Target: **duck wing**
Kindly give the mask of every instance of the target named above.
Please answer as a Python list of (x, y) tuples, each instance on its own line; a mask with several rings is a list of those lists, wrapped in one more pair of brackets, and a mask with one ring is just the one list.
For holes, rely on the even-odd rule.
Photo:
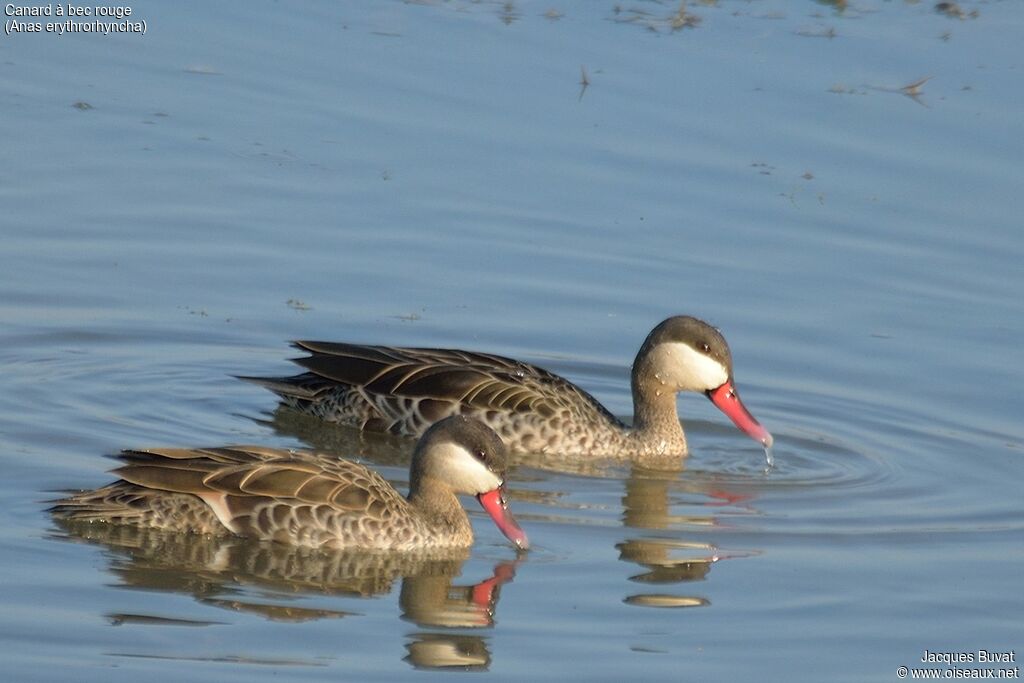
[(349, 536), (357, 543), (362, 536), (372, 540), (375, 530), (385, 518), (399, 518), (408, 513), (408, 502), (378, 474), (356, 463), (331, 459), (311, 453), (250, 446), (204, 449), (154, 449), (125, 451), (119, 457), (125, 463), (114, 472), (124, 480), (144, 488), (196, 495), (211, 508), (223, 525), (234, 533), (302, 545), (321, 545), (339, 537)]
[[(618, 421), (593, 396), (561, 377), (536, 366), (497, 355), (457, 350), (376, 346), (326, 342), (297, 341), (293, 345), (311, 355), (293, 360), (318, 379), (356, 388), (372, 396), (390, 396), (421, 400), (418, 408), (423, 411), (422, 399), (431, 399), (443, 403), (454, 403), (466, 408), (509, 413), (533, 413), (543, 418), (560, 416), (583, 421)], [(316, 386), (316, 380), (305, 374), (309, 386)]]

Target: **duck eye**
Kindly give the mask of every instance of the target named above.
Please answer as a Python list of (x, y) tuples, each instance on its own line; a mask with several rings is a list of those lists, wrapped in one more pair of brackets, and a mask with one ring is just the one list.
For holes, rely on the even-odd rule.
[(705, 354), (710, 353), (710, 345), (706, 342), (702, 342), (700, 346), (701, 346), (701, 349)]
[(478, 460), (484, 462), (487, 456), (486, 452), (482, 449), (478, 449), (473, 452), (473, 456)]

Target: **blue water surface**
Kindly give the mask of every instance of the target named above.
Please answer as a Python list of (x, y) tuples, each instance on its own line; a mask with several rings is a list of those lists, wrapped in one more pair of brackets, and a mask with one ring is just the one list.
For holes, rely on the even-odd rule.
[[(1024, 9), (1016, 2), (781, 2), (596, 2), (160, 3), (141, 0), (130, 7), (146, 33), (8, 33), (0, 42), (0, 321), (0, 457), (2, 461), (0, 660), (4, 680), (405, 680), (431, 669), (476, 671), (501, 680), (898, 680), (898, 666), (920, 666), (923, 652), (1020, 651), (1024, 381), (1024, 243), (1020, 231)], [(289, 339), (314, 338), (483, 350), (536, 362), (577, 382), (626, 420), (632, 415), (628, 366), (651, 326), (677, 312), (701, 316), (721, 328), (730, 342), (743, 401), (775, 435), (775, 469), (765, 472), (763, 452), (698, 395), (678, 400), (693, 452), (678, 472), (523, 461), (512, 474), (512, 503), (535, 548), (521, 558), (475, 509), (476, 546), (464, 560), (445, 568), (324, 567), (254, 544), (66, 529), (49, 518), (45, 502), (62, 490), (102, 485), (121, 447), (242, 443), (317, 448), (364, 459), (402, 487), (409, 445), (327, 429), (276, 413), (272, 395), (231, 375), (291, 373)], [(488, 604), (462, 599), (490, 581), (499, 585)]]

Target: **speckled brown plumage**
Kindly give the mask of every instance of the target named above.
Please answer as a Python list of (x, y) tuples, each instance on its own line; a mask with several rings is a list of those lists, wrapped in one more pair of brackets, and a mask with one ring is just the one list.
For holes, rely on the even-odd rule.
[[(168, 448), (124, 451), (119, 457), (123, 464), (114, 471), (122, 480), (102, 488), (73, 495), (56, 502), (52, 510), (58, 517), (83, 521), (107, 522), (216, 535), (229, 533), (301, 546), (408, 550), (472, 545), (472, 528), (455, 492), (482, 494), (502, 487), (507, 451), (495, 434), (480, 423), (460, 417), (443, 421), (424, 434), (412, 458), (409, 498), (403, 497), (378, 474), (357, 463), (309, 452), (246, 446), (194, 449)], [(511, 522), (495, 519), (504, 532), (521, 531)], [(525, 546), (525, 534), (518, 543)]]
[[(539, 367), (500, 356), (457, 350), (389, 347), (327, 342), (297, 341), (293, 345), (311, 355), (293, 360), (309, 372), (289, 378), (243, 378), (271, 389), (281, 397), (285, 405), (324, 420), (397, 435), (416, 436), (436, 420), (454, 413), (474, 417), (494, 429), (514, 452), (642, 459), (687, 454), (687, 442), (676, 410), (676, 394), (681, 391), (709, 392), (727, 383), (732, 394), (732, 362), (728, 344), (717, 329), (691, 316), (677, 316), (663, 321), (651, 331), (637, 355), (632, 374), (634, 421), (628, 428), (585, 391), (566, 380)], [(680, 367), (679, 355), (666, 350), (682, 345), (718, 369), (720, 376), (712, 385), (688, 374), (690, 367)], [(740, 426), (759, 441), (765, 439)]]

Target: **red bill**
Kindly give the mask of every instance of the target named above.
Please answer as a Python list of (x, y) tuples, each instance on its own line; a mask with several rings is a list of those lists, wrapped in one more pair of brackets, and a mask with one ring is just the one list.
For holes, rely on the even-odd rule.
[(502, 486), (491, 491), (477, 495), (478, 500), (483, 508), (488, 513), (502, 533), (520, 549), (525, 550), (529, 548), (529, 542), (525, 533), (516, 521), (508, 509), (504, 494), (504, 487)]
[(743, 404), (730, 379), (716, 389), (706, 392), (710, 400), (724, 413), (730, 418), (737, 427), (751, 438), (762, 444), (766, 449), (771, 447), (773, 440), (771, 435), (752, 415)]

